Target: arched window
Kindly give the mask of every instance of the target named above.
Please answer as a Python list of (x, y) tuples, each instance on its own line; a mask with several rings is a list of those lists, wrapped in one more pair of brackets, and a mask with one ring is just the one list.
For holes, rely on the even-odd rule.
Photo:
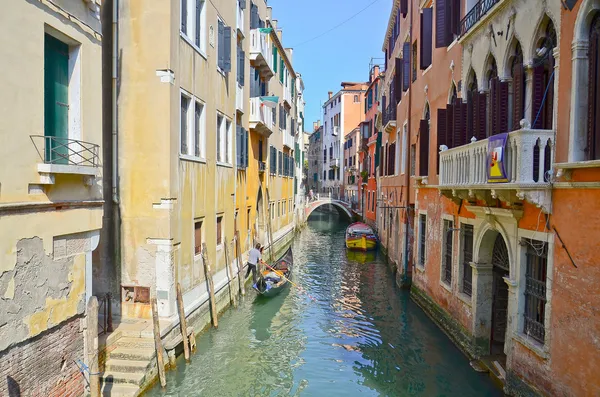
[(591, 24), (589, 38), (588, 79), (588, 120), (587, 133), (586, 160), (596, 160), (600, 159), (600, 89), (598, 86), (600, 83), (600, 12), (594, 18)]
[(430, 109), (429, 102), (426, 102), (425, 104), (424, 111), (424, 115), (423, 119), (429, 121), (430, 119)]
[(548, 19), (543, 35), (538, 41), (535, 51), (533, 70), (532, 105), (532, 127), (542, 129), (553, 129), (554, 84), (554, 69), (555, 61), (553, 55), (553, 50), (557, 43), (556, 33), (552, 22)]
[(499, 98), (500, 85), (501, 83), (498, 78), (498, 70), (495, 58), (491, 57), (489, 64), (485, 73), (485, 78), (489, 92), (486, 108), (487, 108), (487, 124), (486, 132), (487, 136), (493, 135), (499, 132), (500, 111), (499, 106)]
[(524, 118), (525, 100), (525, 86), (526, 82), (523, 61), (523, 53), (520, 45), (517, 41), (511, 61), (511, 66), (510, 70), (512, 79), (511, 110), (509, 114), (512, 122), (508, 122), (510, 127), (512, 124), (512, 130), (516, 130), (520, 129), (520, 121)]
[(359, 102), (359, 97), (358, 95), (354, 95), (354, 102), (357, 103)]
[(457, 90), (456, 86), (454, 82), (452, 82), (449, 98), (449, 104), (453, 104), (457, 101), (458, 97), (457, 94)]

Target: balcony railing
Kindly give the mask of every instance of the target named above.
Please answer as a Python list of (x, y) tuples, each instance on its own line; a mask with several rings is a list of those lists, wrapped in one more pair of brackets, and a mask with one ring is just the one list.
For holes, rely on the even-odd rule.
[(268, 138), (272, 133), (274, 129), (273, 114), (273, 108), (263, 104), (260, 97), (250, 98), (250, 128), (255, 130), (262, 135)]
[(285, 147), (286, 145), (289, 149), (293, 150), (294, 148), (294, 138), (287, 129), (283, 131), (283, 143)]
[(475, 5), (465, 16), (460, 23), (460, 35), (462, 36), (468, 32), (471, 28), (501, 0), (479, 0)]
[(257, 69), (262, 76), (269, 78), (274, 75), (273, 68), (272, 44), (268, 33), (262, 33), (260, 28), (250, 30), (250, 54), (249, 58), (254, 67)]
[(393, 132), (390, 130), (396, 127), (396, 106), (395, 104), (387, 106), (384, 110), (383, 115), (383, 125), (387, 133), (388, 132)]
[(30, 137), (43, 163), (48, 164), (64, 165), (90, 167), (99, 167), (99, 145), (79, 140), (50, 136), (36, 135), (31, 135)]
[[(539, 130), (521, 129), (510, 133), (507, 140), (504, 166), (508, 181), (504, 184), (517, 184), (516, 188), (522, 187), (527, 188), (546, 185), (548, 180), (548, 172), (551, 167), (554, 143), (554, 132), (550, 130)], [(443, 151), (439, 153), (440, 165), (440, 176), (439, 183), (441, 187), (470, 189), (480, 187), (491, 189), (495, 187), (501, 187), (502, 183), (488, 183), (488, 138), (462, 146)]]
[(244, 112), (244, 87), (239, 85), (240, 84), (236, 84), (236, 110), (238, 110), (242, 112)]

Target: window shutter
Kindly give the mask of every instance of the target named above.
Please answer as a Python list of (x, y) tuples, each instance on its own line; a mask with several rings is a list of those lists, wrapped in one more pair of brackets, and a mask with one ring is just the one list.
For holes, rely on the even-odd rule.
[(419, 133), (419, 176), (428, 176), (429, 150), (429, 124), (428, 120), (420, 120)]
[(474, 108), (475, 94), (471, 91), (467, 91), (467, 100), (466, 107), (467, 105), (466, 116), (466, 130), (465, 143), (469, 143), (471, 138), (471, 137), (475, 136), (474, 129), (474, 118), (475, 106)]
[(475, 93), (475, 105), (476, 107), (474, 121), (475, 125), (476, 135), (475, 136), (477, 140), (482, 140), (487, 138), (487, 120), (486, 116), (487, 112), (487, 93)]
[[(446, 137), (447, 113), (447, 109), (437, 109), (437, 146), (435, 149), (436, 154), (439, 150), (439, 146), (443, 145), (447, 145)], [(437, 156), (435, 157), (438, 159), (437, 166), (437, 172), (439, 175), (439, 157)]]
[(498, 108), (498, 95), (497, 91), (498, 79), (494, 78), (490, 80), (490, 107), (489, 111), (490, 115), (490, 124), (491, 128), (490, 135), (494, 135), (497, 134), (498, 126), (497, 122)]
[(199, 47), (200, 47), (201, 29), (204, 28), (200, 26), (201, 22), (201, 18), (202, 0), (196, 0), (195, 19), (195, 44)]
[(223, 71), (226, 72), (230, 72), (231, 70), (231, 57), (232, 53), (231, 44), (232, 40), (231, 39), (231, 27), (227, 26), (228, 27), (224, 27), (224, 64)]
[(409, 44), (411, 43), (405, 42), (403, 46), (403, 67), (402, 71), (403, 79), (403, 91), (407, 91), (409, 87), (410, 81), (410, 73), (411, 69), (410, 56), (411, 49)]
[[(395, 72), (394, 89), (396, 101), (395, 100), (396, 105), (400, 100), (402, 96), (402, 90), (403, 74), (404, 62), (402, 58), (395, 58), (395, 65), (396, 67)], [(391, 100), (389, 104), (392, 104)]]
[[(545, 89), (544, 82), (544, 68), (543, 64), (533, 68), (532, 93), (532, 123), (536, 123), (531, 127), (534, 129), (540, 129), (542, 126), (542, 121), (543, 117), (540, 111), (544, 94)], [(536, 116), (540, 113), (539, 117)]]
[(600, 64), (598, 51), (599, 35), (597, 26), (599, 24), (597, 20), (593, 25), (592, 35), (590, 35), (588, 55), (588, 112), (586, 152), (586, 160), (594, 160), (600, 158), (600, 114), (597, 113), (600, 106), (598, 90), (600, 90), (598, 86), (599, 82), (598, 79), (600, 71)]
[(512, 130), (516, 130), (520, 129), (520, 122), (523, 118), (524, 112), (523, 102), (524, 94), (523, 86), (524, 78), (523, 74), (524, 74), (523, 66), (520, 64), (514, 68), (513, 73), (513, 113), (512, 117), (513, 121)]
[(218, 48), (218, 64), (219, 68), (224, 69), (225, 58), (224, 29), (224, 25), (219, 19), (218, 24), (218, 40), (217, 44)]
[(236, 163), (239, 169), (241, 166), (241, 127), (240, 125), (236, 125)]
[(445, 15), (451, 11), (447, 9), (447, 5), (446, 0), (438, 0), (435, 2), (436, 22), (435, 20), (436, 28), (436, 48), (441, 48), (447, 46), (447, 34), (446, 32), (448, 27), (446, 26), (447, 22), (447, 16)]
[(241, 82), (241, 86), (244, 86), (245, 82), (245, 53), (242, 49), (240, 52), (241, 58)]
[(447, 106), (446, 119), (446, 146), (449, 148), (453, 148), (453, 142), (454, 120), (454, 105), (452, 104), (448, 104)]
[(503, 133), (508, 132), (508, 101), (509, 83), (498, 81), (498, 104), (497, 126), (498, 130), (497, 133)]
[(420, 62), (420, 68), (423, 70), (428, 68), (432, 63), (432, 28), (433, 8), (425, 8), (421, 14), (420, 35), (421, 39), (420, 46), (421, 53)]
[(251, 24), (250, 28), (253, 29), (255, 29), (259, 27), (259, 17), (258, 8), (255, 4), (251, 4), (251, 18), (250, 22)]
[(464, 124), (463, 120), (463, 116), (461, 100), (457, 99), (454, 103), (453, 110), (454, 115), (453, 120), (452, 143), (452, 148), (458, 147), (463, 145), (463, 128), (462, 128)]
[[(403, 17), (407, 17), (406, 16), (408, 12), (408, 0), (400, 0), (400, 12), (401, 12)], [(397, 18), (397, 25), (399, 21), (399, 18)]]
[(277, 55), (277, 47), (273, 46), (273, 63), (274, 73), (277, 73), (277, 62), (278, 64)]
[(187, 15), (188, 17), (187, 10), (187, 0), (184, 0), (180, 2), (181, 6), (181, 31), (185, 34), (187, 34)]
[(239, 0), (240, 8), (242, 10), (246, 9), (246, 0)]
[(453, 35), (460, 35), (460, 26), (461, 4), (461, 0), (450, 0), (447, 4), (449, 4), (451, 12), (450, 21), (450, 35), (449, 39), (448, 44), (453, 41)]
[(248, 131), (243, 128), (242, 129), (244, 140), (243, 152), (244, 154), (244, 165), (246, 169), (248, 166), (249, 160), (249, 156), (248, 137)]
[[(383, 96), (382, 97), (382, 112), (383, 114), (386, 110), (386, 105), (387, 105), (386, 101), (387, 99), (385, 95)], [(363, 138), (365, 137), (364, 135)]]

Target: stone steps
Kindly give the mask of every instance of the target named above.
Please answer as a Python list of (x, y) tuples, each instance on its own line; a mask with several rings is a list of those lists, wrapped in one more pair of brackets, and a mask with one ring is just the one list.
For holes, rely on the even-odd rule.
[(106, 362), (105, 372), (111, 371), (122, 372), (141, 373), (145, 373), (148, 368), (150, 364), (149, 360), (135, 360), (121, 359), (111, 358)]
[(107, 363), (113, 358), (123, 360), (150, 361), (155, 355), (154, 349), (138, 348), (130, 348), (118, 346), (115, 350), (111, 351)]
[(139, 391), (139, 387), (134, 385), (126, 384), (104, 383), (101, 390), (101, 395), (105, 397), (134, 397), (138, 395)]
[(154, 339), (149, 338), (145, 338), (124, 336), (120, 338), (116, 344), (120, 347), (130, 348), (155, 349), (155, 344)]
[(134, 385), (138, 387), (142, 385), (142, 383), (145, 377), (145, 371), (141, 372), (123, 372), (109, 371), (105, 371), (103, 375), (103, 382), (106, 384), (110, 383), (117, 384), (130, 384)]

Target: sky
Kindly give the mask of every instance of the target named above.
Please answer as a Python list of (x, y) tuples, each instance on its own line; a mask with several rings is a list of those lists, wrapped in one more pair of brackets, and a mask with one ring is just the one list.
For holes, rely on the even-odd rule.
[[(342, 81), (368, 81), (370, 58), (380, 58), (373, 62), (383, 64), (383, 54), (381, 50), (393, 0), (268, 0), (268, 4), (273, 7), (273, 19), (277, 20), (278, 28), (282, 28), (283, 46), (293, 48), (293, 65), (296, 72), (301, 73), (305, 88), (305, 131), (312, 132), (312, 122), (321, 118), (321, 104), (326, 101), (328, 91), (338, 92)], [(371, 6), (344, 24), (329, 32), (325, 32), (346, 20), (369, 5)], [(324, 35), (314, 40), (310, 40), (324, 33)]]

